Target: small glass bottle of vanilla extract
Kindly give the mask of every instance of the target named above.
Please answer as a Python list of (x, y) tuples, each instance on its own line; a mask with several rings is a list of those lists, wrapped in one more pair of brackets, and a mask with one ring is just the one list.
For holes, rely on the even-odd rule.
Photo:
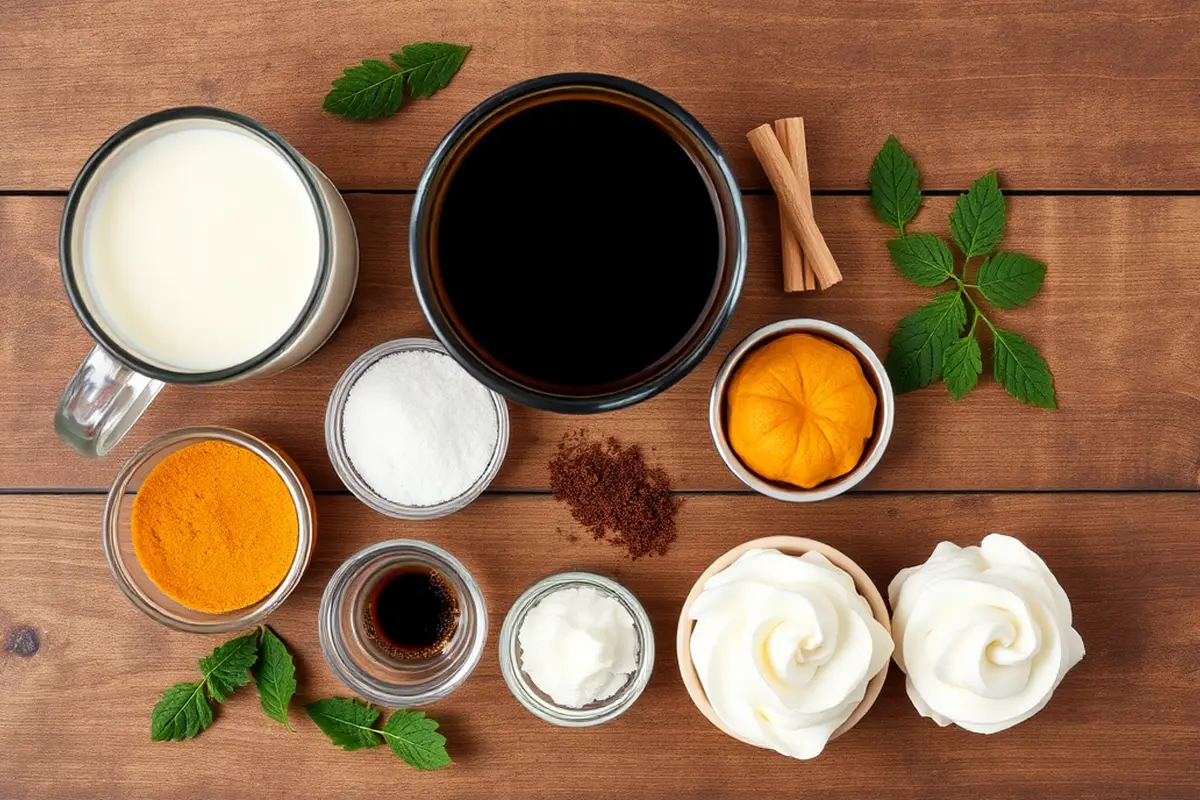
[(453, 637), (459, 625), (459, 602), (452, 586), (446, 577), (435, 569), (422, 565), (412, 565), (397, 568), (379, 577), (363, 609), (363, 629), (366, 637), (388, 656), (400, 661), (420, 661), (438, 656)]
[(318, 616), (321, 650), (332, 672), (358, 696), (376, 704), (397, 708), (412, 708), (443, 699), (464, 682), (479, 663), (487, 636), (488, 613), (481, 589), (464, 564), (447, 551), (428, 542), (401, 539), (375, 543), (352, 555), (334, 572), (324, 591)]

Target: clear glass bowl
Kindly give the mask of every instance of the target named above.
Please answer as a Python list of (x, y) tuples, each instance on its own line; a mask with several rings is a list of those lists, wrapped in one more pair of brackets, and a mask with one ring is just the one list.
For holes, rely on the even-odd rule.
[[(316, 534), (316, 511), (312, 492), (299, 469), (285, 453), (244, 432), (224, 427), (191, 427), (170, 432), (151, 441), (130, 459), (119, 472), (108, 495), (103, 514), (103, 545), (106, 559), (117, 585), (135, 607), (167, 627), (191, 633), (225, 633), (244, 629), (259, 624), (285, 601), (299, 583), (310, 561)], [(130, 517), (136, 490), (150, 471), (169, 455), (189, 445), (212, 440), (225, 441), (251, 450), (269, 464), (285, 483), (294, 502), (298, 519), (299, 537), (297, 552), (283, 580), (273, 591), (257, 603), (235, 611), (220, 613), (210, 613), (189, 609), (166, 595), (151, 581), (139, 564), (133, 547)]]
[[(461, 562), (436, 545), (414, 540), (391, 540), (371, 545), (347, 559), (332, 576), (322, 597), (319, 613), (319, 640), (325, 660), (338, 678), (357, 695), (377, 704), (401, 708), (424, 705), (446, 697), (467, 679), (480, 660), (487, 636), (487, 609), (479, 586)], [(435, 657), (418, 661), (399, 661), (388, 657), (366, 636), (363, 623), (369, 598), (377, 582), (393, 570), (407, 566), (423, 566), (437, 571), (447, 579), (457, 596), (460, 616), (457, 629), (445, 648)]]
[(348, 367), (333, 389), (327, 408), (325, 423), (325, 434), (327, 449), (335, 470), (346, 487), (361, 501), (379, 513), (398, 519), (420, 520), (439, 518), (463, 509), (472, 502), (486, 489), (500, 469), (506, 455), (510, 432), (509, 412), (504, 398), (493, 390), (488, 390), (496, 412), (498, 434), (495, 448), (485, 470), (471, 486), (460, 495), (435, 505), (417, 506), (396, 503), (378, 494), (358, 473), (349, 459), (343, 440), (341, 421), (350, 391), (359, 378), (372, 366), (382, 359), (397, 353), (425, 350), (452, 357), (441, 343), (431, 339), (408, 338), (389, 341), (368, 350)]
[[(652, 625), (642, 605), (629, 590), (609, 578), (589, 572), (565, 572), (546, 577), (533, 585), (517, 599), (506, 616), (500, 633), (499, 654), (502, 675), (514, 697), (529, 711), (545, 721), (564, 727), (584, 727), (597, 725), (615, 718), (631, 707), (647, 686), (653, 670), (655, 651)], [(533, 683), (523, 669), (518, 634), (528, 612), (545, 598), (560, 589), (590, 587), (620, 602), (634, 619), (638, 645), (637, 667), (624, 686), (611, 696), (580, 708), (571, 708), (559, 705)]]

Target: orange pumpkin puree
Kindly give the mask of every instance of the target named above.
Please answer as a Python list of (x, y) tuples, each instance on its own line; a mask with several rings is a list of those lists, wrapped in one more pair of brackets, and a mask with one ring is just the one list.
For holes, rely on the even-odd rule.
[(726, 394), (727, 430), (730, 445), (747, 467), (764, 478), (809, 489), (851, 471), (856, 466), (873, 431), (877, 398), (854, 353), (824, 338), (806, 334), (790, 334), (773, 340), (748, 355), (736, 369)]

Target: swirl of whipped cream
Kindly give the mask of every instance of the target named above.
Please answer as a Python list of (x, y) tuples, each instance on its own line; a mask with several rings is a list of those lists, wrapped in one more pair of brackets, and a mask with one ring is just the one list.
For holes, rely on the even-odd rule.
[(1064, 676), (1085, 655), (1082, 637), (1073, 629), (1071, 606), (1065, 592), (1041, 558), (1013, 537), (990, 533), (980, 545), (963, 548), (949, 542), (939, 543), (925, 564), (901, 570), (889, 586), (896, 663), (907, 675), (907, 693), (919, 712), (944, 727), (952, 723), (973, 732), (987, 734), (1001, 731), (1028, 719), (1043, 708)]
[(735, 562), (708, 580), (688, 613), (695, 622), (689, 648), (702, 686), (719, 719), (736, 735), (752, 743), (798, 759), (810, 759), (821, 753), (832, 733), (846, 721), (863, 698), (870, 680), (886, 667), (893, 646), (887, 629), (874, 618), (868, 602), (858, 593), (851, 576), (815, 551), (796, 558), (773, 549), (747, 551)]

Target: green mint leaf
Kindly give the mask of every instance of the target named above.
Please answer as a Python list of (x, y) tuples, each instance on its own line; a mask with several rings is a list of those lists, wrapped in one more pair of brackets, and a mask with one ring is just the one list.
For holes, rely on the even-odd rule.
[(1000, 308), (1010, 309), (1025, 305), (1038, 291), (1044, 279), (1046, 271), (1045, 264), (1022, 254), (1011, 252), (1001, 252), (993, 255), (982, 264), (976, 279), (976, 284), (983, 297)]
[(210, 655), (199, 660), (199, 667), (212, 700), (223, 702), (238, 688), (247, 684), (250, 679), (249, 670), (258, 659), (258, 632), (254, 632), (231, 640), (216, 648)]
[(392, 114), (399, 110), (408, 98), (429, 97), (447, 84), (461, 66), (471, 48), (447, 43), (427, 42), (404, 46), (399, 53), (390, 54), (396, 68), (382, 61), (371, 59), (345, 69), (342, 76), (332, 82), (333, 89), (325, 96), (323, 109), (348, 119), (372, 119)]
[(212, 710), (203, 690), (203, 681), (194, 683), (178, 683), (162, 693), (162, 699), (154, 706), (151, 716), (151, 741), (178, 741), (192, 738), (211, 725), (213, 718)]
[(414, 98), (428, 97), (447, 85), (460, 68), (471, 47), (438, 42), (426, 42), (404, 46), (400, 53), (391, 54), (391, 59), (401, 71), (407, 73), (407, 84), (410, 96)]
[(1005, 201), (999, 188), (996, 173), (992, 171), (975, 182), (969, 190), (958, 198), (950, 215), (950, 223), (953, 239), (965, 256), (969, 258), (989, 253), (997, 246), (1003, 233), (1006, 221), (1005, 214)]
[(878, 217), (884, 222), (895, 227), (903, 234), (903, 226), (914, 217), (918, 210), (921, 202), (919, 173), (912, 159), (904, 150), (894, 135), (890, 135), (876, 157), (869, 173), (869, 181), (871, 188), (871, 201)]
[(996, 380), (1001, 383), (1010, 394), (1022, 402), (1045, 408), (1056, 409), (1056, 404), (1052, 376), (1045, 361), (1033, 346), (1016, 333), (994, 327), (993, 373)]
[(918, 285), (928, 287), (936, 286), (948, 280), (953, 273), (954, 263), (953, 255), (948, 245), (938, 236), (928, 233), (916, 233), (889, 241), (887, 245), (893, 262), (902, 275)]
[(411, 766), (419, 770), (430, 770), (442, 768), (451, 764), (451, 760), (445, 748), (446, 737), (437, 732), (438, 723), (426, 717), (424, 712), (405, 710), (395, 711), (379, 731), (383, 735), (393, 752)]
[(395, 113), (404, 102), (404, 74), (394, 69), (382, 61), (370, 59), (364, 61), (358, 66), (352, 66), (345, 69), (343, 75), (332, 82), (333, 89), (325, 96), (323, 109), (348, 119), (371, 119)]
[(959, 337), (966, 322), (966, 309), (959, 290), (938, 293), (930, 303), (900, 321), (899, 328), (891, 340), (891, 348), (886, 361), (887, 371), (896, 392), (903, 393), (927, 386), (942, 373), (944, 349), (955, 339)]
[(953, 340), (945, 349), (943, 355), (943, 379), (954, 400), (959, 400), (974, 388), (982, 371), (981, 349), (972, 330), (965, 337)]
[(294, 731), (288, 719), (287, 714), (290, 702), (295, 693), (297, 686), (294, 661), (284, 642), (268, 626), (262, 629), (258, 660), (252, 671), (259, 694), (262, 709), (268, 717), (282, 724), (290, 731)]
[(327, 736), (333, 744), (347, 750), (377, 747), (381, 742), (380, 733), (372, 727), (380, 714), (378, 710), (356, 700), (341, 698), (329, 698), (316, 701), (305, 706), (305, 711), (312, 720)]

